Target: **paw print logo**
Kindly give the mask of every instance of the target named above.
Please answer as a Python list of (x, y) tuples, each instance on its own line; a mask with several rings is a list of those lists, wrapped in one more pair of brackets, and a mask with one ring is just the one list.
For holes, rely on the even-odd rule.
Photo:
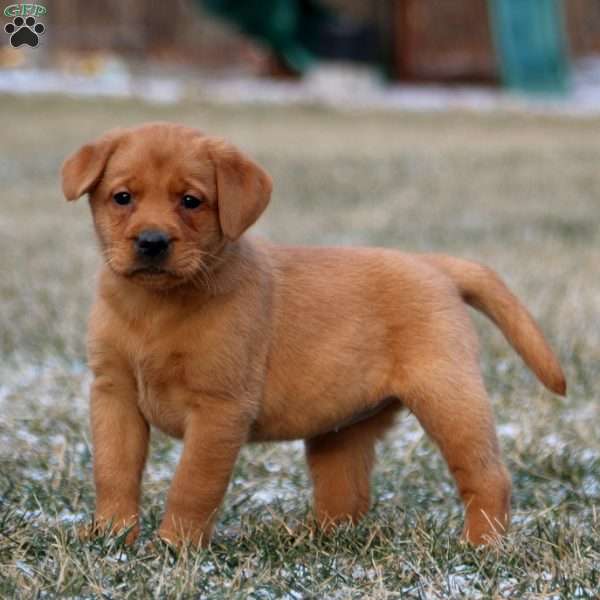
[(37, 23), (34, 17), (30, 16), (25, 19), (19, 16), (13, 18), (13, 22), (5, 25), (5, 32), (11, 35), (10, 42), (13, 47), (18, 47), (25, 44), (35, 48), (39, 42), (39, 35), (43, 34), (45, 30), (45, 26), (41, 23)]

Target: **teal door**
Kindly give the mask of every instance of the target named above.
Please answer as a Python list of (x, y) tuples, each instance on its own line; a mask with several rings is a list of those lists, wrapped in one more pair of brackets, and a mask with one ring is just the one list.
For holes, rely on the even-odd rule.
[(489, 0), (490, 15), (502, 80), (506, 87), (528, 93), (549, 94), (565, 94), (569, 89), (569, 62), (564, 23), (562, 0)]

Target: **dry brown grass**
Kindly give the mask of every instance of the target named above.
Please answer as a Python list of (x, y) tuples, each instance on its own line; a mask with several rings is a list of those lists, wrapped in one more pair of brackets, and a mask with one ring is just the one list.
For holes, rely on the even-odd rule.
[[(154, 107), (131, 102), (11, 99), (0, 97), (0, 178), (2, 185), (0, 211), (0, 415), (0, 595), (30, 597), (43, 592), (73, 596), (295, 598), (479, 597), (546, 598), (596, 597), (600, 586), (600, 407), (597, 385), (600, 378), (600, 230), (598, 121), (511, 115), (336, 113), (315, 109), (209, 107), (193, 105)], [(441, 458), (407, 414), (381, 449), (375, 484), (377, 501), (371, 515), (361, 527), (324, 540), (301, 527), (310, 498), (307, 478), (298, 444), (246, 448), (227, 497), (215, 542), (209, 551), (176, 556), (148, 548), (178, 451), (178, 444), (156, 435), (148, 471), (142, 543), (127, 551), (116, 541), (78, 542), (73, 523), (90, 517), (93, 505), (87, 423), (87, 382), (83, 344), (86, 318), (98, 258), (85, 202), (68, 206), (61, 198), (57, 173), (62, 158), (81, 143), (110, 127), (157, 119), (178, 120), (227, 137), (260, 159), (276, 179), (273, 203), (256, 231), (275, 240), (298, 243), (387, 245), (408, 250), (444, 251), (480, 260), (498, 269), (537, 317), (563, 360), (569, 381), (569, 397), (563, 401), (544, 392), (492, 326), (477, 317), (484, 350), (482, 363), (498, 419), (503, 447), (514, 477), (515, 527), (500, 551), (473, 551), (454, 542), (460, 527), (460, 507)]]

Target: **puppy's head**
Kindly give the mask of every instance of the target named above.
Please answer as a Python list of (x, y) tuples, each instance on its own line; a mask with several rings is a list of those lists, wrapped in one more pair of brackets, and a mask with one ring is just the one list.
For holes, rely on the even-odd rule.
[(62, 170), (62, 184), (65, 197), (70, 201), (88, 193), (97, 233), (107, 262), (114, 272), (148, 287), (159, 288), (171, 287), (186, 282), (200, 282), (226, 244), (236, 240), (253, 224), (267, 206), (271, 192), (271, 180), (264, 170), (232, 146), (221, 140), (205, 136), (193, 129), (169, 123), (155, 123), (129, 129), (113, 130), (97, 140), (85, 145), (65, 161)]

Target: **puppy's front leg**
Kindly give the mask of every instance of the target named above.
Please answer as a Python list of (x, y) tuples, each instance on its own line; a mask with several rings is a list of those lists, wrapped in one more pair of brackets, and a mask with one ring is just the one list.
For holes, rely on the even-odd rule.
[(94, 475), (96, 491), (96, 507), (94, 529), (103, 529), (109, 527), (116, 532), (126, 527), (133, 527), (126, 540), (129, 544), (138, 536), (138, 520), (140, 488), (141, 477), (147, 454), (149, 435), (149, 427), (137, 407), (135, 381), (125, 372), (115, 368), (110, 370), (97, 371), (91, 393), (91, 423), (94, 454)]
[(250, 420), (243, 416), (237, 407), (231, 405), (231, 400), (216, 401), (208, 400), (203, 406), (192, 409), (187, 416), (183, 452), (169, 492), (165, 514), (159, 532), (160, 537), (170, 543), (178, 544), (184, 541), (188, 541), (196, 545), (209, 543), (215, 517), (226, 490), (239, 450), (247, 438)]

